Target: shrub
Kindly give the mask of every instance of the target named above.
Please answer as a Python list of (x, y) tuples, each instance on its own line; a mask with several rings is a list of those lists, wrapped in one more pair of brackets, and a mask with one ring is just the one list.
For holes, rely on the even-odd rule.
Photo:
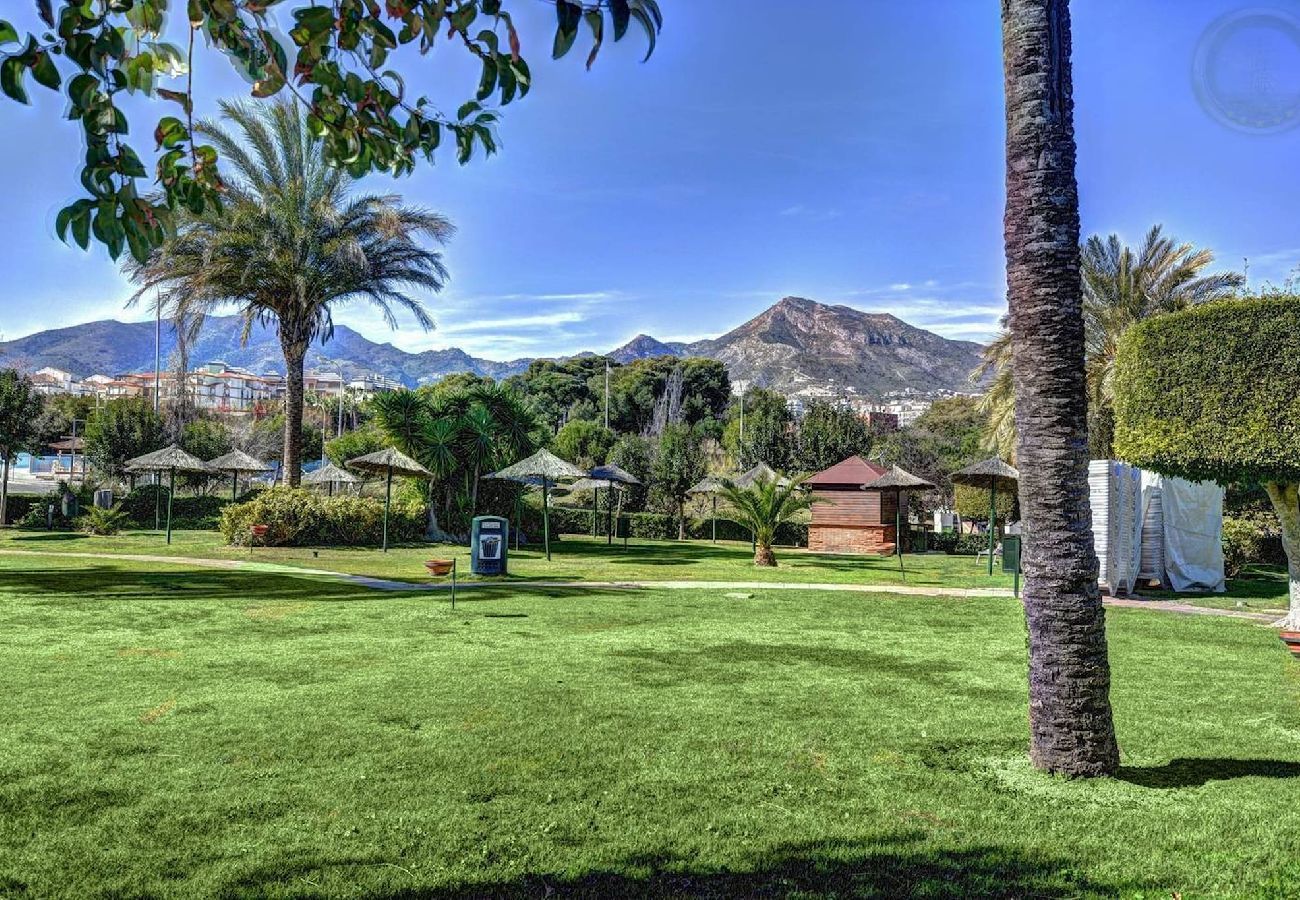
[(117, 535), (127, 523), (125, 514), (119, 504), (109, 509), (91, 506), (81, 520), (81, 528), (89, 534), (101, 536)]
[[(971, 521), (986, 522), (988, 518), (990, 499), (990, 490), (983, 488), (957, 483), (954, 487), (954, 509), (964, 520)], [(1014, 521), (1018, 518), (1018, 498), (1014, 492), (999, 489), (996, 499), (996, 514), (999, 523)]]
[[(269, 528), (263, 543), (272, 546), (367, 546), (379, 544), (382, 540), (383, 502), (377, 499), (342, 495), (329, 497), (304, 489), (277, 487), (259, 492), (250, 502), (227, 505), (220, 518), (220, 530), (229, 544), (242, 546), (250, 543), (252, 525), (265, 525)], [(389, 542), (410, 542), (421, 539), (425, 526), (424, 508), (407, 503), (394, 502), (389, 519)]]
[[(217, 530), (223, 509), (230, 504), (230, 499), (220, 495), (181, 496), (177, 494), (172, 505), (172, 528), (184, 530)], [(126, 526), (140, 528), (154, 528), (156, 509), (165, 517), (169, 490), (166, 485), (143, 485), (130, 492), (119, 504), (124, 514)]]
[(1300, 297), (1280, 296), (1257, 299), (1216, 302), (1149, 319), (1129, 329), (1121, 342), (1116, 361), (1116, 454), (1127, 461), (1157, 472), (1197, 480), (1292, 483), (1300, 480), (1300, 369), (1292, 363), (1300, 357)]
[(1256, 521), (1250, 518), (1224, 517), (1222, 525), (1222, 541), (1225, 575), (1230, 578), (1236, 578), (1245, 566), (1258, 560), (1261, 554), (1264, 538), (1264, 531)]

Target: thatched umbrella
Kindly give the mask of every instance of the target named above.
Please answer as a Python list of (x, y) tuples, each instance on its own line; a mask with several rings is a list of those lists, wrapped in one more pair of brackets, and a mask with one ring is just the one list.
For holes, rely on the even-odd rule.
[(718, 496), (723, 486), (723, 478), (716, 476), (707, 476), (686, 491), (688, 495), (711, 495), (711, 528), (712, 532), (711, 541), (716, 544), (717, 540), (716, 531), (716, 519)]
[(359, 484), (361, 479), (349, 472), (331, 463), (327, 462), (316, 470), (302, 477), (303, 485), (326, 485), (328, 489), (328, 495), (332, 496), (336, 484)]
[(895, 552), (899, 559), (900, 569), (905, 580), (905, 573), (902, 556), (901, 496), (904, 491), (934, 489), (935, 485), (896, 466), (892, 466), (886, 473), (863, 486), (863, 490), (884, 492), (892, 489), (896, 495), (896, 515)]
[(386, 483), (383, 527), (382, 550), (386, 553), (388, 549), (388, 525), (391, 502), (391, 492), (393, 476), (398, 475), (423, 478), (433, 478), (432, 473), (415, 460), (393, 448), (380, 451), (349, 460), (346, 465), (360, 470), (386, 475)]
[(1018, 488), (1018, 471), (997, 457), (977, 463), (952, 474), (952, 482), (977, 487), (987, 487), (990, 492), (989, 551), (988, 574), (993, 575), (993, 560), (995, 545), (996, 498), (999, 490), (1014, 491)]
[[(742, 490), (747, 489), (760, 482), (773, 482), (780, 487), (785, 487), (791, 483), (789, 479), (780, 475), (764, 462), (760, 462), (751, 468), (733, 479), (729, 479), (731, 484)], [(756, 539), (751, 531), (751, 547), (756, 548)]]
[(607, 490), (615, 490), (619, 483), (609, 480), (586, 478), (574, 482), (568, 486), (571, 491), (592, 491), (592, 514), (591, 535), (594, 539), (597, 535), (597, 524), (599, 497), (599, 493), (602, 489)]
[(731, 480), (736, 487), (743, 489), (750, 487), (759, 481), (775, 481), (778, 486), (789, 486), (790, 480), (782, 476), (765, 463), (761, 462)]
[[(593, 468), (590, 473), (590, 479), (605, 482), (606, 490), (619, 485), (618, 502), (618, 516), (621, 517), (621, 509), (623, 497), (621, 486), (642, 485), (640, 480), (619, 466), (611, 463)], [(610, 518), (612, 511), (611, 506), (607, 501), (607, 545), (612, 545), (613, 533), (612, 523)]]
[(208, 466), (217, 472), (230, 473), (232, 477), (232, 501), (237, 500), (239, 476), (243, 474), (252, 474), (270, 471), (272, 467), (266, 463), (262, 462), (239, 450), (235, 450), (208, 462)]
[(574, 480), (588, 477), (588, 472), (563, 460), (543, 448), (526, 459), (483, 477), (496, 479), (517, 480), (531, 477), (540, 478), (543, 494), (544, 540), (547, 559), (551, 559), (549, 540), (549, 512), (548, 507), (549, 487), (552, 483), (563, 480)]
[(170, 447), (138, 457), (127, 462), (126, 467), (131, 472), (167, 472), (169, 476), (169, 494), (167, 510), (167, 525), (166, 529), (167, 543), (171, 544), (172, 500), (174, 494), (175, 476), (178, 471), (189, 474), (213, 474), (214, 470), (206, 463), (187, 453), (175, 444)]

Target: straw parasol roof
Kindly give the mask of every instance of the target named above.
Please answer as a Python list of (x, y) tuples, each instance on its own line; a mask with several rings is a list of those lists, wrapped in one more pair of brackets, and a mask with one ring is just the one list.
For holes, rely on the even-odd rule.
[(623, 482), (605, 479), (586, 478), (574, 482), (567, 487), (571, 490), (576, 491), (623, 489)]
[(550, 481), (587, 478), (588, 472), (563, 460), (543, 448), (528, 458), (494, 473), (484, 476), (488, 478), (514, 480), (531, 476)]
[(135, 458), (127, 462), (126, 467), (128, 471), (141, 472), (163, 472), (174, 471), (187, 473), (210, 474), (214, 471), (208, 464), (191, 455), (174, 444), (167, 448)]
[(687, 494), (715, 494), (720, 492), (723, 486), (723, 479), (719, 476), (707, 476), (687, 490)]
[(382, 474), (429, 478), (433, 474), (415, 460), (394, 448), (389, 448), (384, 450), (362, 456), (348, 461), (346, 465), (353, 468)]
[(1000, 459), (995, 457), (972, 465), (952, 474), (952, 479), (954, 483), (985, 487), (1011, 488), (1018, 481), (1019, 475), (1018, 471)]
[(240, 450), (235, 450), (210, 461), (206, 464), (212, 469), (220, 472), (241, 473), (253, 473), (270, 471), (272, 467)]
[(871, 491), (882, 490), (922, 490), (935, 489), (935, 485), (896, 466), (892, 466), (885, 474), (864, 485), (862, 489)]
[(591, 469), (590, 478), (594, 480), (614, 482), (630, 485), (641, 485), (640, 481), (630, 473), (615, 464), (608, 464)]
[(355, 484), (361, 481), (357, 476), (331, 463), (326, 464), (301, 478), (303, 484), (317, 485), (326, 484)]
[(750, 487), (760, 481), (774, 481), (780, 486), (786, 486), (790, 484), (789, 479), (783, 477), (765, 463), (760, 462), (750, 469), (731, 480), (736, 487), (743, 489)]

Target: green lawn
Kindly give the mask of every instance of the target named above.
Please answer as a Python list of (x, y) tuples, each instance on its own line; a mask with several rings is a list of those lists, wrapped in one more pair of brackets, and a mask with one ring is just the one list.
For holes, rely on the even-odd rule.
[[(930, 554), (905, 556), (906, 577), (900, 573), (897, 558), (818, 554), (796, 549), (777, 549), (777, 569), (756, 569), (748, 543), (693, 541), (630, 541), (627, 549), (585, 536), (567, 535), (554, 544), (550, 562), (539, 549), (511, 550), (510, 568), (512, 580), (614, 581), (621, 580), (788, 581), (815, 583), (909, 584), (914, 586), (979, 587), (1012, 588), (1012, 578), (997, 571), (993, 578), (973, 557)], [(429, 580), (423, 564), (426, 559), (458, 557), (461, 574), (469, 572), (469, 548), (446, 545), (399, 546), (384, 554), (375, 549), (231, 548), (214, 532), (176, 532), (171, 547), (155, 532), (130, 532), (112, 537), (93, 537), (82, 534), (0, 530), (0, 549), (19, 549), (49, 552), (150, 554), (200, 558), (253, 560), (423, 583)]]
[(0, 894), (84, 896), (682, 896), (1146, 896), (1293, 896), (1300, 879), (1300, 669), (1269, 630), (1241, 621), (1120, 609), (1109, 613), (1115, 703), (1125, 768), (1117, 779), (1076, 783), (1035, 774), (1025, 760), (1025, 633), (1016, 602), (754, 590), (747, 600), (716, 591), (549, 591), (523, 586), (470, 596), (453, 614), (443, 595), (384, 594), (306, 577), (63, 558), (0, 556), (0, 855)]

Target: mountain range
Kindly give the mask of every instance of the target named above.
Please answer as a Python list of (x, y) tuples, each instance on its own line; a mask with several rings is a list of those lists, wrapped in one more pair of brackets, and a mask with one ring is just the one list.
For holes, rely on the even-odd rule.
[[(872, 397), (907, 389), (924, 392), (968, 389), (967, 375), (978, 365), (982, 347), (974, 342), (950, 340), (891, 316), (789, 296), (742, 325), (717, 338), (688, 343), (663, 342), (643, 333), (605, 355), (620, 363), (662, 356), (705, 356), (725, 363), (732, 379), (772, 388), (788, 395), (851, 394)], [(44, 331), (0, 344), (0, 365), (35, 369), (48, 366), (68, 371), (79, 377), (152, 370), (154, 364), (155, 326), (152, 322), (125, 323), (109, 320)], [(410, 353), (387, 343), (373, 342), (349, 327), (338, 325), (330, 342), (313, 346), (306, 361), (309, 369), (340, 372), (348, 378), (373, 371), (414, 387), (461, 371), (501, 379), (524, 371), (532, 359), (497, 361), (475, 357), (457, 348)], [(192, 365), (217, 360), (258, 372), (282, 372), (283, 362), (275, 329), (259, 326), (241, 343), (242, 320), (232, 316), (209, 318), (190, 354)], [(165, 321), (161, 343), (164, 366), (175, 345), (175, 335)]]

